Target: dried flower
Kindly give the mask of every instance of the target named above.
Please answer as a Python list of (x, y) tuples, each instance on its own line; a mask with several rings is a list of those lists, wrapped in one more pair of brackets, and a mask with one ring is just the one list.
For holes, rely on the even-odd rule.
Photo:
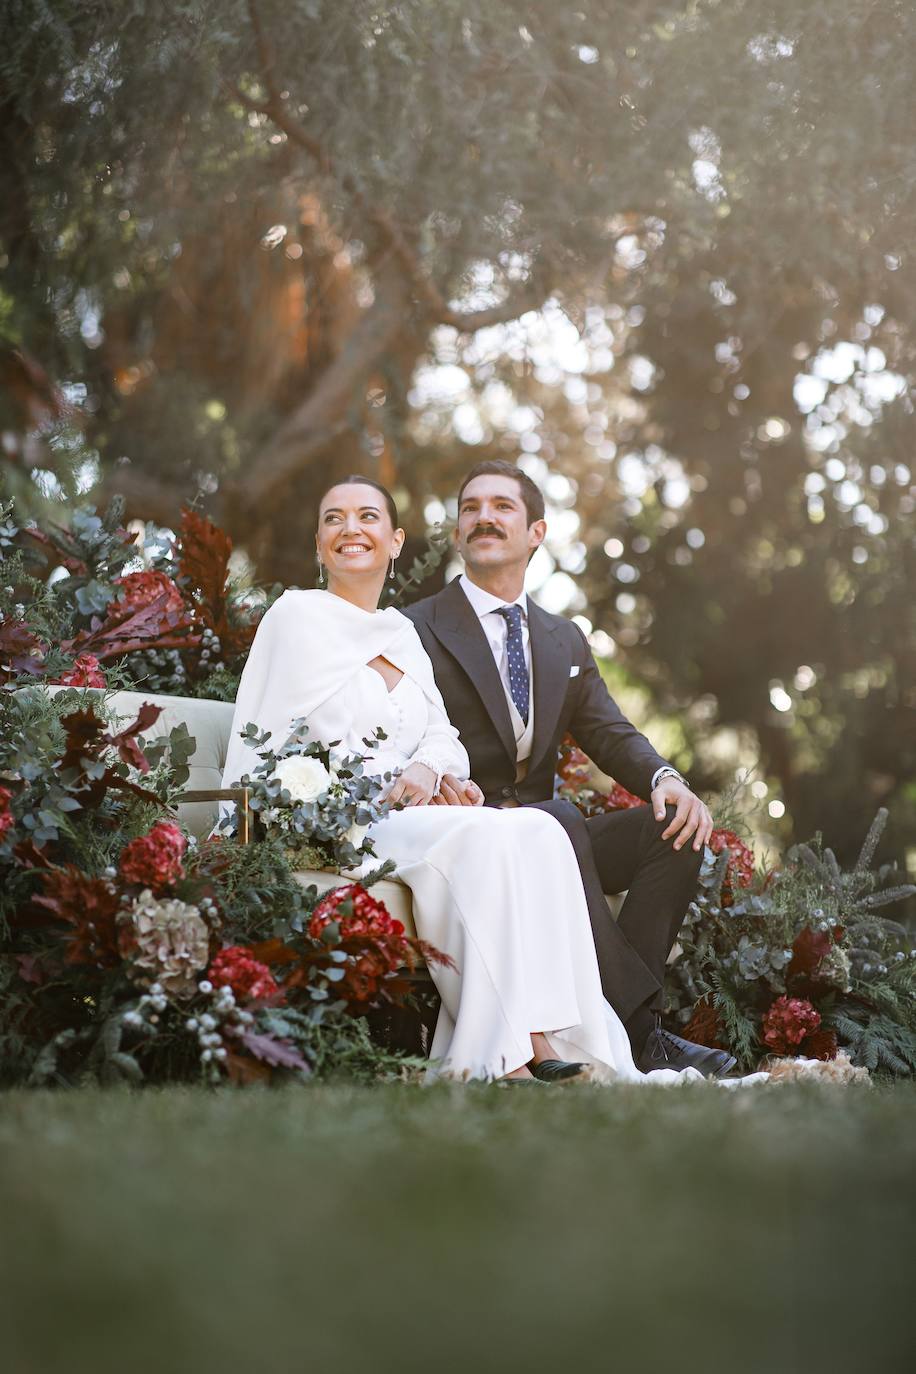
[(762, 1024), (763, 1033), (762, 1039), (773, 1054), (792, 1054), (805, 1039), (819, 1029), (821, 1022), (820, 1015), (811, 1002), (805, 999), (782, 996), (774, 1001), (764, 1016)]
[(164, 613), (184, 611), (185, 606), (181, 592), (173, 580), (161, 571), (148, 570), (131, 573), (115, 579), (115, 584), (120, 590), (119, 600), (125, 609), (138, 610), (148, 606), (162, 596), (164, 592), (169, 594), (164, 606)]
[(129, 959), (137, 981), (143, 984), (158, 982), (165, 992), (174, 996), (192, 995), (196, 988), (196, 976), (207, 964), (209, 953), (209, 930), (196, 907), (174, 899), (157, 899), (149, 889), (145, 889), (120, 918), (122, 951)]
[(709, 847), (717, 856), (727, 849), (729, 858), (725, 876), (722, 886), (721, 905), (726, 908), (733, 904), (736, 888), (747, 888), (754, 878), (755, 865), (753, 852), (735, 832), (725, 829), (715, 829), (709, 838)]
[(822, 1027), (811, 1034), (802, 1043), (801, 1049), (804, 1056), (811, 1059), (817, 1059), (826, 1061), (835, 1059), (838, 1051), (838, 1040), (836, 1030)]
[(89, 688), (105, 688), (107, 684), (104, 672), (97, 657), (90, 653), (84, 653), (77, 656), (71, 669), (60, 676), (56, 681), (60, 685)]
[(128, 844), (122, 852), (120, 863), (121, 874), (125, 881), (158, 890), (173, 884), (183, 876), (182, 858), (186, 848), (186, 841), (179, 827), (171, 822), (158, 822), (147, 835), (138, 838)]
[(117, 920), (120, 899), (116, 888), (106, 879), (91, 877), (70, 864), (60, 868), (52, 867), (40, 874), (41, 891), (32, 898), (33, 905), (72, 928), (65, 939), (65, 959), (68, 964), (88, 964), (99, 968), (114, 967), (120, 960)]
[(707, 1001), (700, 1001), (695, 1006), (690, 1020), (684, 1028), (682, 1033), (685, 1038), (697, 1044), (724, 1050), (727, 1046), (727, 1038), (718, 1010)]

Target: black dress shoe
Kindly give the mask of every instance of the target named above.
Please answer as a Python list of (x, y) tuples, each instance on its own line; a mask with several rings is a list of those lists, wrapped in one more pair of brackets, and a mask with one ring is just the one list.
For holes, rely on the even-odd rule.
[(650, 1033), (637, 1062), (637, 1066), (644, 1074), (655, 1069), (668, 1068), (678, 1070), (693, 1068), (705, 1077), (722, 1077), (734, 1067), (737, 1059), (726, 1052), (691, 1042), (657, 1025)]
[(550, 1059), (537, 1062), (530, 1062), (528, 1067), (536, 1080), (543, 1083), (556, 1084), (565, 1084), (580, 1080), (586, 1080), (589, 1076), (589, 1066), (584, 1063)]

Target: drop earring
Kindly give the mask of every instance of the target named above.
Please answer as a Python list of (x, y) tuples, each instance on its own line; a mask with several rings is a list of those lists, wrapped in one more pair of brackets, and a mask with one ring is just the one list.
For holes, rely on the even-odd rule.
[(317, 561), (317, 586), (320, 588), (324, 588), (326, 584), (326, 571), (319, 558)]
[(389, 576), (392, 581), (395, 577), (395, 569), (396, 557), (392, 556), (391, 558)]

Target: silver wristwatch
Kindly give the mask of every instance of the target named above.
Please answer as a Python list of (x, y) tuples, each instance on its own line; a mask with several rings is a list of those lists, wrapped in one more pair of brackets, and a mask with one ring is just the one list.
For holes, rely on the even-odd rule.
[(674, 768), (670, 766), (664, 766), (658, 770), (652, 778), (650, 790), (654, 791), (663, 778), (668, 777), (676, 778), (689, 788), (689, 784), (685, 778)]

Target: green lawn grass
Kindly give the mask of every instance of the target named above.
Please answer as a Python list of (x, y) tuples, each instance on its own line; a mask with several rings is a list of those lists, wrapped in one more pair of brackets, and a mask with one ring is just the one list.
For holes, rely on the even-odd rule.
[(914, 1140), (916, 1090), (779, 1087), (726, 1093), (700, 1085), (686, 1088), (530, 1089), (321, 1086), (245, 1092), (194, 1090), (13, 1092), (0, 1097), (0, 1368), (7, 1374), (281, 1371), (594, 1371), (882, 1372), (914, 1368)]

